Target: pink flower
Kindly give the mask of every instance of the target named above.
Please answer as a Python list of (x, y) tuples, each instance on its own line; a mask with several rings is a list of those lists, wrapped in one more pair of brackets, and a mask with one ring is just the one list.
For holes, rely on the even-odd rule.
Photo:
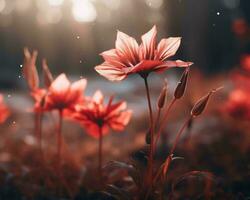
[(110, 128), (116, 131), (122, 131), (129, 122), (131, 117), (132, 111), (130, 110), (126, 110), (127, 106), (126, 101), (121, 101), (113, 104), (113, 98), (111, 97), (107, 105), (104, 104), (103, 94), (99, 91), (96, 91), (93, 97), (88, 100), (84, 105), (80, 105), (76, 107), (76, 111), (73, 115), (73, 117), (76, 121), (80, 122), (87, 131), (87, 133), (96, 138), (99, 138), (100, 131), (104, 135), (109, 133)]
[(67, 78), (65, 74), (61, 74), (53, 81), (48, 89), (48, 91), (45, 100), (44, 109), (49, 111), (55, 109), (61, 110), (68, 109), (73, 109), (75, 105), (83, 101), (84, 99), (83, 93), (86, 87), (87, 81), (86, 79), (82, 79), (71, 84)]
[(226, 104), (226, 109), (229, 114), (233, 117), (241, 119), (250, 120), (250, 100), (249, 102), (250, 96), (247, 91), (241, 89), (237, 89), (230, 93), (228, 101)]
[(138, 45), (137, 41), (133, 38), (122, 32), (118, 31), (115, 45), (115, 49), (108, 50), (102, 53), (101, 54), (105, 61), (100, 65), (95, 67), (95, 70), (100, 74), (106, 78), (112, 81), (119, 81), (125, 79), (128, 75), (136, 73), (140, 74), (142, 76), (146, 76), (153, 71), (157, 72), (161, 72), (169, 68), (174, 67), (187, 67), (193, 64), (190, 62), (185, 62), (180, 60), (172, 61), (167, 59), (174, 55), (178, 49), (180, 45), (181, 39), (180, 37), (175, 37), (165, 38), (160, 41), (157, 46), (156, 38), (157, 32), (155, 25), (152, 29), (141, 37), (142, 41), (141, 45)]

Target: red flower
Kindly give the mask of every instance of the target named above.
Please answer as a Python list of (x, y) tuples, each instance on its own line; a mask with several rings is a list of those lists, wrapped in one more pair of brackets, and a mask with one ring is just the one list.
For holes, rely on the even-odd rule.
[(226, 105), (226, 109), (229, 114), (233, 117), (241, 119), (250, 120), (250, 103), (249, 98), (250, 100), (250, 94), (249, 96), (248, 91), (245, 91), (241, 89), (236, 89), (238, 90), (235, 90), (230, 94), (229, 99)]
[(83, 93), (85, 89), (87, 83), (86, 79), (82, 79), (71, 84), (67, 78), (65, 74), (61, 74), (53, 81), (48, 89), (47, 95), (46, 96), (44, 105), (44, 109), (49, 111), (55, 109), (61, 110), (68, 109), (73, 109), (76, 104), (84, 100)]
[(44, 109), (45, 99), (47, 94), (47, 90), (45, 89), (37, 89), (32, 91), (31, 90), (31, 95), (33, 98), (35, 102), (33, 110), (35, 111), (33, 112), (41, 112), (45, 111)]
[(122, 32), (118, 31), (115, 45), (115, 49), (108, 50), (102, 53), (101, 54), (105, 61), (105, 62), (100, 65), (95, 67), (95, 70), (100, 74), (106, 78), (112, 81), (119, 81), (124, 79), (130, 74), (137, 73), (144, 76), (148, 74), (153, 71), (160, 72), (165, 70), (171, 67), (186, 67), (191, 65), (191, 62), (184, 62), (180, 60), (173, 61), (167, 60), (169, 57), (174, 56), (180, 45), (181, 39), (180, 37), (172, 37), (165, 39), (165, 38), (160, 41), (158, 45), (156, 43), (156, 39), (157, 31), (155, 25), (152, 29), (141, 37), (142, 41), (140, 47), (135, 39)]
[(127, 106), (126, 101), (121, 101), (117, 103), (113, 103), (113, 98), (111, 97), (107, 105), (105, 105), (103, 99), (103, 95), (100, 91), (96, 91), (93, 97), (87, 101), (86, 105), (80, 105), (76, 107), (76, 111), (73, 116), (74, 119), (81, 123), (90, 135), (96, 138), (99, 138), (100, 128), (103, 135), (108, 134), (110, 128), (116, 131), (122, 131), (130, 120), (132, 112), (131, 110), (126, 110)]
[(8, 108), (4, 103), (4, 100), (2, 95), (0, 93), (0, 123), (4, 123), (7, 118), (9, 117), (10, 113), (9, 109)]

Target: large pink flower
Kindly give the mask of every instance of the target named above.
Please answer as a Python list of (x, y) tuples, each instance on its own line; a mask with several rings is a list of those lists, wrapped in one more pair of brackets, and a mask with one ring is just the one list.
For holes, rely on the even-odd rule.
[(174, 61), (166, 60), (174, 55), (178, 49), (180, 45), (181, 39), (180, 37), (175, 37), (165, 38), (160, 41), (157, 46), (156, 38), (157, 32), (155, 25), (152, 29), (141, 37), (142, 41), (141, 45), (138, 45), (137, 41), (133, 38), (122, 32), (118, 31), (115, 45), (115, 49), (105, 51), (101, 54), (105, 61), (100, 65), (95, 67), (95, 70), (100, 74), (106, 78), (112, 81), (119, 81), (124, 79), (130, 74), (138, 73), (143, 76), (147, 76), (150, 72), (154, 71), (159, 72), (163, 71), (171, 67), (187, 67), (191, 65), (191, 62), (186, 62), (179, 60)]

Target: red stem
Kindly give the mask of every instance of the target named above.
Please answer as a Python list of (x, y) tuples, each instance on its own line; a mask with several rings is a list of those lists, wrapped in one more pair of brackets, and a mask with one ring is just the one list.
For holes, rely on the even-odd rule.
[(169, 105), (164, 115), (162, 122), (160, 123), (160, 127), (158, 132), (157, 133), (156, 139), (155, 142), (154, 147), (156, 147), (159, 139), (164, 127), (166, 127), (163, 125), (166, 125), (166, 122), (169, 115), (171, 109), (176, 101), (176, 99), (174, 98)]
[(174, 152), (178, 143), (183, 132), (188, 125), (188, 124), (192, 117), (189, 117), (182, 126), (177, 135), (174, 142), (173, 147), (172, 147), (169, 155), (171, 156)]
[(99, 142), (98, 157), (98, 167), (99, 179), (101, 185), (102, 183), (102, 166), (103, 156), (102, 158), (103, 154), (103, 138), (102, 127), (99, 127)]
[(58, 165), (60, 169), (61, 163), (61, 157), (62, 141), (62, 110), (59, 110), (59, 120), (57, 134), (57, 151)]
[(153, 113), (152, 108), (150, 95), (149, 88), (148, 84), (147, 77), (145, 77), (144, 80), (146, 90), (148, 105), (150, 121), (150, 144), (149, 161), (148, 169), (149, 175), (148, 173), (149, 179), (149, 184), (150, 188), (152, 187), (153, 177), (153, 165), (154, 143), (154, 128)]
[(37, 140), (39, 148), (40, 153), (42, 158), (43, 158), (42, 140), (42, 113), (43, 112), (39, 111), (37, 113), (36, 111), (35, 122), (35, 133), (36, 131)]

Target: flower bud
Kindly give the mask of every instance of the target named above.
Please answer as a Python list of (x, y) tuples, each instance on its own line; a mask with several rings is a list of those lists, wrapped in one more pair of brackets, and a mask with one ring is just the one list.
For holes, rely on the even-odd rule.
[(179, 81), (175, 90), (174, 95), (175, 99), (179, 99), (184, 95), (187, 83), (189, 71), (189, 67), (187, 68), (186, 68), (181, 77), (180, 81)]
[(219, 88), (211, 90), (207, 95), (206, 95), (201, 98), (197, 102), (194, 106), (191, 111), (191, 115), (192, 117), (196, 117), (201, 114), (202, 114), (202, 113), (205, 109), (212, 94), (216, 92), (221, 89), (221, 87)]
[(39, 78), (35, 63), (36, 63), (36, 61), (38, 53), (37, 51), (33, 51), (32, 56), (30, 53), (28, 49), (26, 48), (24, 48), (24, 57), (25, 55), (23, 70), (23, 74), (26, 80), (27, 80), (28, 85), (32, 91), (38, 88), (39, 86)]
[(47, 88), (49, 88), (52, 82), (53, 82), (53, 78), (51, 73), (47, 64), (46, 59), (43, 59), (42, 63), (43, 73), (44, 83)]
[(158, 99), (157, 104), (159, 109), (163, 108), (165, 103), (167, 92), (167, 88), (166, 83), (163, 87)]

